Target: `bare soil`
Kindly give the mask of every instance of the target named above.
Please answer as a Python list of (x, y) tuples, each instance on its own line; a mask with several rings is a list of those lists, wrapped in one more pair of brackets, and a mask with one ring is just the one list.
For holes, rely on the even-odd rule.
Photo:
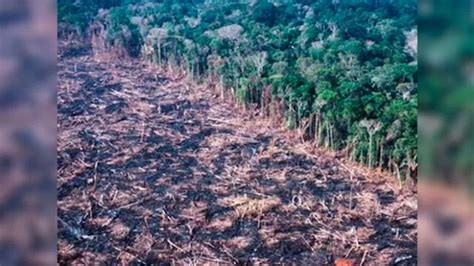
[(60, 47), (58, 58), (58, 184), (58, 262), (63, 265), (70, 264), (192, 265), (265, 264), (332, 265), (337, 258), (347, 258), (366, 265), (416, 265), (416, 227), (417, 219), (416, 192), (408, 182), (400, 188), (394, 178), (355, 166), (328, 152), (300, 142), (287, 130), (273, 125), (266, 119), (254, 117), (230, 101), (223, 101), (210, 89), (188, 83), (183, 77), (163, 72), (133, 60), (101, 61), (93, 57), (88, 47), (67, 45)]

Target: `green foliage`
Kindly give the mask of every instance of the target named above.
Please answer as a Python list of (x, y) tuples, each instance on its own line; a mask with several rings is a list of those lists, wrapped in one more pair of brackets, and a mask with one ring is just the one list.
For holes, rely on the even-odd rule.
[(273, 26), (277, 20), (278, 18), (278, 11), (277, 7), (267, 0), (261, 0), (263, 1), (258, 1), (250, 12), (251, 12), (253, 20), (257, 22), (262, 23), (268, 26)]
[(66, 23), (71, 26), (76, 27), (79, 32), (84, 33), (87, 28), (89, 24), (95, 17), (99, 9), (109, 9), (113, 7), (123, 6), (136, 3), (145, 2), (145, 0), (58, 0), (57, 7), (58, 5), (58, 22), (62, 23)]

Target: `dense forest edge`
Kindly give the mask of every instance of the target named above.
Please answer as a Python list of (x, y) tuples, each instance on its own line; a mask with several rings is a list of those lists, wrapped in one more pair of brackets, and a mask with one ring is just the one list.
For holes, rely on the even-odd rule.
[(384, 1), (314, 1), (302, 0), (280, 1), (194, 1), (84, 0), (80, 1), (58, 0), (59, 38), (81, 37), (90, 40), (95, 53), (112, 52), (121, 57), (141, 58), (159, 67), (187, 73), (189, 79), (215, 88), (222, 98), (234, 99), (247, 110), (255, 110), (255, 115), (273, 120), (299, 132), (302, 139), (318, 146), (337, 151), (350, 160), (375, 168), (385, 169), (402, 179), (416, 176), (417, 166), (417, 60), (416, 0)]

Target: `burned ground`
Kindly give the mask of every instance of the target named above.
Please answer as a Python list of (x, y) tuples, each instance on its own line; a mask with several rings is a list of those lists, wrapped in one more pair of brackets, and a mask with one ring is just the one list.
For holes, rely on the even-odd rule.
[(401, 189), (392, 178), (379, 174), (371, 174), (337, 158), (333, 154), (296, 141), (285, 129), (273, 127), (267, 120), (251, 117), (233, 103), (220, 100), (208, 88), (189, 84), (182, 78), (173, 77), (136, 61), (101, 61), (93, 58), (86, 48), (61, 47), (59, 59), (58, 112), (58, 260), (60, 264), (89, 264), (93, 263), (142, 265), (149, 264), (247, 264), (270, 263), (323, 265), (332, 264), (336, 258), (350, 258), (368, 265), (416, 265), (416, 194), (406, 183)]

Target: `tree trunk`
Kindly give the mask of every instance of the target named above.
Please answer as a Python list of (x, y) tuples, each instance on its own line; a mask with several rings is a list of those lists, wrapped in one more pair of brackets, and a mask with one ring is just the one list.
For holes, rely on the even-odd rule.
[(396, 172), (397, 179), (399, 184), (399, 188), (403, 187), (402, 186), (402, 183), (400, 174), (399, 165), (397, 163), (393, 162), (392, 162)]
[(379, 167), (382, 168), (383, 166), (383, 146), (384, 148), (383, 143), (383, 138), (381, 138), (380, 141), (380, 147), (379, 162)]
[(325, 144), (325, 148), (328, 148), (329, 147), (329, 143), (330, 139), (329, 140), (330, 135), (329, 128), (329, 124), (326, 120), (326, 129)]
[(322, 145), (322, 143), (323, 139), (322, 139), (324, 127), (324, 120), (320, 120), (319, 123), (319, 127), (318, 125), (319, 130), (318, 135), (318, 146)]
[(319, 132), (320, 128), (319, 130), (320, 124), (320, 115), (321, 114), (317, 113), (315, 119), (314, 137), (314, 140), (317, 145), (318, 147), (319, 145)]
[(158, 40), (158, 64), (160, 67), (160, 69), (162, 65), (162, 61), (161, 46), (161, 40)]
[(372, 168), (372, 150), (373, 134), (370, 134), (369, 132), (369, 145), (368, 158), (368, 162), (369, 168)]
[(225, 95), (223, 78), (221, 75), (219, 78), (219, 83), (221, 94), (221, 99), (224, 100), (225, 100)]

